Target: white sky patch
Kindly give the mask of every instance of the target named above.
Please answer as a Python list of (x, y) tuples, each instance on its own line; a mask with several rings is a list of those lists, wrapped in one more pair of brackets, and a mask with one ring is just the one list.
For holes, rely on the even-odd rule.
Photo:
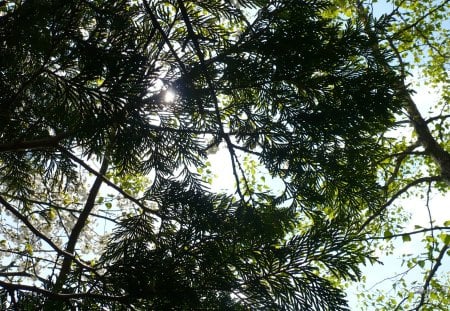
[(211, 188), (212, 191), (218, 192), (233, 193), (235, 190), (235, 186), (236, 181), (233, 173), (231, 160), (230, 155), (226, 147), (222, 144), (217, 152), (208, 156), (208, 159), (211, 164), (212, 171), (215, 176), (212, 181)]

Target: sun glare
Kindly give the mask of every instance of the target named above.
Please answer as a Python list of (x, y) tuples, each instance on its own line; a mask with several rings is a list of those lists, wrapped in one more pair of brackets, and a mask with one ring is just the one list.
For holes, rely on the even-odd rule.
[(166, 90), (165, 93), (164, 97), (164, 101), (167, 103), (173, 103), (175, 99), (175, 94), (174, 92), (170, 90)]

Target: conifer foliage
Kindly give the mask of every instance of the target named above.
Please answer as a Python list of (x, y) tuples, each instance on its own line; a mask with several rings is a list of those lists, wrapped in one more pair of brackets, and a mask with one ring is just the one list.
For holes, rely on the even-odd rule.
[[(49, 310), (124, 310), (207, 309), (230, 310), (346, 310), (346, 300), (338, 280), (360, 278), (359, 265), (372, 257), (360, 242), (357, 229), (361, 212), (375, 207), (383, 198), (375, 166), (384, 150), (378, 138), (391, 123), (399, 102), (393, 86), (397, 78), (385, 65), (389, 56), (382, 51), (373, 52), (372, 43), (358, 20), (344, 25), (325, 18), (326, 1), (273, 0), (233, 1), (206, 0), (198, 1), (171, 0), (107, 1), (28, 0), (0, 2), (0, 159), (1, 255), (0, 284), (4, 307), (26, 310), (41, 308)], [(230, 161), (235, 182), (233, 193), (213, 193), (207, 158), (216, 148)], [(277, 179), (277, 189), (271, 189)]]

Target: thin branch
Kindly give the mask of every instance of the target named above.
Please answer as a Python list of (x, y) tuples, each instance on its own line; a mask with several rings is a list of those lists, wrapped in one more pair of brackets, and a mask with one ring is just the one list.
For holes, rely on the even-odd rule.
[(180, 10), (182, 16), (188, 32), (189, 38), (192, 42), (194, 46), (197, 56), (199, 59), (201, 68), (211, 94), (213, 101), (215, 113), (216, 121), (219, 128), (220, 135), (225, 141), (227, 145), (229, 152), (232, 166), (233, 174), (235, 178), (236, 182), (236, 189), (239, 196), (244, 200), (244, 196), (240, 188), (239, 183), (239, 176), (238, 171), (236, 165), (237, 160), (239, 167), (240, 164), (235, 153), (233, 145), (229, 136), (225, 131), (221, 119), (219, 101), (217, 97), (215, 87), (213, 82), (208, 73), (207, 68), (204, 57), (204, 54), (201, 49), (195, 33), (186, 8), (182, 0), (177, 0)]
[(28, 86), (35, 82), (34, 80), (38, 78), (44, 71), (48, 60), (45, 60), (37, 71), (34, 73), (30, 75), (27, 76), (31, 77), (23, 83), (22, 84), (12, 97), (12, 98), (7, 101), (5, 106), (1, 108), (0, 115), (1, 117), (5, 117), (4, 119), (8, 120), (12, 111), (11, 106), (13, 106), (20, 98), (21, 94), (25, 91)]
[(168, 47), (183, 73), (186, 74), (187, 70), (184, 64), (179, 57), (174, 48), (170, 40), (156, 17), (153, 13), (151, 8), (148, 2), (148, 0), (143, 0), (144, 7), (151, 20), (153, 27), (155, 27), (160, 33), (165, 43)]
[[(35, 199), (23, 198), (6, 194), (3, 195), (7, 197), (16, 200), (21, 200), (25, 202), (28, 202), (33, 204), (46, 206), (50, 208), (54, 208), (57, 212), (62, 211), (66, 211), (72, 214), (76, 213), (78, 214), (82, 212), (83, 211), (72, 208), (64, 207), (55, 203), (51, 200), (48, 202), (36, 200)], [(114, 218), (113, 218), (95, 213), (91, 213), (91, 216), (107, 220), (111, 222), (119, 224), (118, 223), (118, 221)], [(46, 210), (44, 206), (43, 208), (44, 210), (40, 210), (33, 212), (30, 213), (30, 215), (35, 213), (39, 214)], [(70, 203), (73, 204), (75, 203)], [(107, 214), (109, 213), (104, 213)]]
[(401, 305), (410, 297), (407, 296), (405, 297), (399, 302), (394, 310), (395, 311), (400, 310)]
[(49, 280), (39, 276), (35, 274), (30, 273), (25, 271), (14, 271), (12, 272), (0, 272), (0, 277), (10, 278), (11, 277), (22, 277), (33, 278), (37, 279), (44, 284), (49, 285)]
[(444, 120), (450, 118), (450, 114), (446, 114), (448, 115), (442, 115), (431, 117), (424, 121), (427, 123), (429, 123), (439, 120)]
[(407, 232), (397, 234), (393, 234), (388, 236), (378, 236), (370, 237), (362, 239), (361, 240), (369, 241), (370, 240), (382, 240), (395, 238), (400, 237), (413, 235), (427, 232), (431, 231), (442, 230), (450, 230), (450, 227), (446, 226), (434, 226), (429, 228), (425, 228), (418, 230)]
[[(401, 7), (406, 0), (402, 0), (396, 4), (395, 2), (392, 3), (393, 7), (395, 6), (390, 13), (383, 16), (383, 19), (386, 21), (388, 21), (392, 19), (394, 15), (398, 14)], [(372, 15), (373, 13), (373, 4), (372, 6)]]
[(367, 290), (367, 291), (371, 291), (376, 287), (381, 284), (387, 281), (393, 280), (398, 278), (406, 276), (409, 272), (413, 270), (414, 266), (407, 269), (407, 270), (400, 273), (396, 274), (393, 276), (385, 278), (377, 282), (368, 289)]
[(150, 124), (145, 125), (149, 128), (156, 130), (154, 131), (158, 131), (165, 132), (163, 131), (169, 132), (186, 134), (211, 135), (215, 135), (219, 134), (215, 131), (203, 130), (197, 130), (186, 128), (179, 128), (163, 127)]
[(400, 170), (402, 162), (407, 156), (411, 154), (411, 152), (419, 146), (419, 142), (417, 140), (416, 142), (407, 147), (398, 157), (396, 161), (393, 173), (391, 175), (387, 181), (386, 180), (385, 187), (386, 187), (392, 183), (396, 178)]
[(428, 290), (430, 286), (431, 281), (436, 274), (438, 269), (442, 264), (442, 260), (444, 257), (447, 251), (450, 247), (450, 245), (444, 245), (440, 251), (435, 263), (428, 275), (425, 281), (421, 295), (420, 301), (419, 302), (417, 306), (413, 309), (411, 310), (419, 311), (420, 309), (425, 303), (426, 298), (428, 294)]
[[(399, 63), (400, 71), (402, 79), (405, 79), (406, 75), (406, 74), (405, 70), (406, 66), (403, 61), (403, 57), (402, 57), (400, 52), (395, 45), (392, 38), (387, 37), (386, 40), (387, 40), (389, 45), (393, 51), (397, 60)], [(401, 89), (405, 89), (406, 93), (408, 93), (409, 94), (406, 89), (404, 82), (402, 82), (401, 85)]]
[[(13, 254), (19, 256), (31, 257), (28, 255), (30, 254), (26, 254), (25, 251), (17, 251), (10, 249), (1, 249), (0, 247), (0, 252), (3, 253), (8, 254), (5, 256), (10, 256)], [(46, 258), (38, 256), (37, 256), (34, 254), (33, 257), (33, 258), (50, 264), (54, 264), (55, 262), (54, 260), (48, 259), (51, 257), (46, 257)], [(34, 253), (38, 253), (42, 252), (44, 251), (37, 250), (33, 250)], [(4, 269), (1, 270), (4, 271)]]
[(430, 195), (432, 190), (431, 185), (431, 181), (428, 185), (428, 187), (426, 197), (426, 206), (429, 220), (430, 228), (432, 228), (431, 233), (431, 235), (433, 239), (433, 250), (436, 246), (436, 242), (437, 243), (435, 239), (434, 232), (433, 219), (429, 203), (430, 203)]
[(362, 225), (358, 231), (358, 232), (362, 232), (373, 220), (381, 215), (386, 209), (389, 206), (403, 194), (405, 193), (411, 188), (425, 182), (434, 182), (443, 181), (443, 178), (440, 176), (427, 176), (429, 177), (425, 177), (419, 178), (415, 180), (408, 184), (391, 196), (391, 198), (371, 215), (366, 220)]
[[(119, 224), (119, 220), (118, 222), (117, 219), (95, 213), (91, 213), (90, 215), (94, 217), (106, 220), (116, 224)], [(66, 211), (73, 214), (78, 213), (76, 214), (82, 213), (82, 211), (74, 209), (59, 206), (55, 206), (55, 207), (59, 213), (60, 210)]]
[(255, 151), (249, 149), (235, 144), (232, 144), (232, 145), (234, 148), (250, 154), (252, 154), (256, 156), (262, 157), (263, 155), (262, 153)]
[[(386, 156), (383, 160), (385, 160), (389, 158), (395, 157), (406, 156), (421, 156), (428, 155), (426, 152), (422, 151), (403, 151), (405, 152), (400, 152), (392, 154)], [(382, 162), (381, 160), (379, 163)]]
[(36, 276), (32, 274), (25, 271), (14, 271), (12, 272), (0, 272), (0, 277), (15, 277), (13, 276), (28, 277), (32, 278), (36, 277)]

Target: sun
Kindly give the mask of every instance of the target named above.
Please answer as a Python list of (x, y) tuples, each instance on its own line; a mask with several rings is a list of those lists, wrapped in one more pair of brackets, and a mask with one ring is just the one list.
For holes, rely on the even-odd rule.
[(169, 90), (166, 90), (164, 96), (164, 101), (167, 103), (173, 103), (175, 99), (176, 95), (173, 91)]

